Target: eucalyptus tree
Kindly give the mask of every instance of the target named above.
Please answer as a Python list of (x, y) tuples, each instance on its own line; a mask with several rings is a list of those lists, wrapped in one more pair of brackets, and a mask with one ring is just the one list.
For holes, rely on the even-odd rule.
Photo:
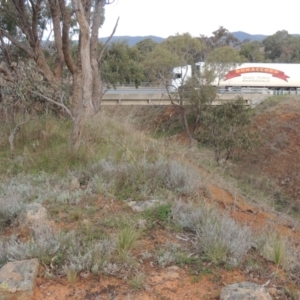
[[(144, 63), (146, 72), (153, 82), (157, 82), (165, 87), (171, 103), (179, 113), (182, 119), (184, 129), (189, 139), (191, 146), (193, 143), (193, 138), (189, 128), (189, 124), (188, 124), (184, 102), (186, 95), (186, 90), (184, 86), (185, 83), (188, 78), (188, 70), (187, 65), (194, 66), (196, 58), (202, 48), (202, 45), (198, 38), (193, 38), (189, 33), (184, 33), (186, 34), (171, 36), (163, 42), (155, 47), (147, 56)], [(174, 70), (175, 68), (179, 69), (181, 74), (181, 88), (180, 88), (174, 92), (174, 88), (178, 88), (172, 84), (172, 79), (174, 75)]]
[[(105, 6), (111, 4), (115, 0), (1, 0), (0, 13), (0, 33), (1, 51), (6, 62), (6, 66), (0, 65), (0, 71), (2, 75), (13, 74), (15, 64), (11, 55), (10, 49), (14, 47), (20, 51), (25, 58), (34, 62), (42, 77), (41, 83), (46, 82), (58, 88), (50, 96), (28, 87), (28, 91), (69, 111), (73, 121), (73, 127), (70, 139), (70, 150), (77, 151), (80, 146), (84, 125), (87, 117), (98, 112), (100, 106), (102, 91), (99, 63), (106, 49), (106, 44), (99, 54), (98, 45), (99, 30), (104, 21), (104, 12)], [(67, 105), (59, 95), (60, 84), (66, 72), (70, 74), (72, 85), (72, 93)], [(47, 58), (44, 50), (46, 43), (45, 39), (47, 35), (53, 38), (51, 59)], [(74, 35), (78, 40), (76, 44), (77, 49), (75, 58), (72, 51), (72, 39)], [(113, 35), (118, 23), (118, 19), (111, 35)]]

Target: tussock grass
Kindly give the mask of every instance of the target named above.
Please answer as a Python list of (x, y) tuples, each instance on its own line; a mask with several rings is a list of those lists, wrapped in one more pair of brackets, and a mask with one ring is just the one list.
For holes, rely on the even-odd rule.
[(287, 238), (282, 237), (277, 232), (271, 231), (264, 235), (265, 238), (261, 250), (263, 257), (275, 263), (276, 267), (278, 268), (280, 267), (286, 270), (290, 269), (293, 264), (297, 259), (297, 252)]
[(128, 283), (133, 291), (139, 291), (145, 289), (145, 282), (146, 278), (145, 274), (141, 273), (137, 273), (136, 275), (131, 278), (128, 282)]
[(116, 249), (118, 253), (118, 257), (121, 262), (127, 262), (129, 257), (130, 253), (136, 245), (140, 234), (135, 228), (131, 227), (126, 227), (117, 235)]

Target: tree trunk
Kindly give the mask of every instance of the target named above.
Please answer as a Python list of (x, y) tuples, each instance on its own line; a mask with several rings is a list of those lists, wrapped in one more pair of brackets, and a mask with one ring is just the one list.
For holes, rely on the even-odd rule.
[(82, 94), (82, 73), (80, 69), (78, 67), (76, 71), (73, 75), (72, 94), (71, 105), (71, 109), (73, 116), (76, 116), (79, 112), (81, 108)]
[(194, 143), (194, 140), (192, 135), (190, 131), (187, 119), (185, 110), (183, 106), (180, 107), (180, 112), (184, 127), (184, 129), (188, 137), (190, 145), (190, 147), (192, 147)]
[[(76, 106), (75, 113), (75, 118), (71, 135), (70, 144), (70, 150), (74, 152), (78, 151), (80, 146), (85, 122), (88, 116), (90, 116), (94, 111), (92, 99), (93, 97), (93, 75), (91, 63), (90, 50), (90, 45), (89, 24), (86, 19), (85, 15), (84, 8), (80, 0), (73, 0), (74, 5), (76, 10), (76, 14), (80, 27), (80, 52), (81, 68), (81, 72), (77, 71), (76, 77), (74, 75), (73, 88), (73, 95)], [(80, 96), (77, 95), (78, 89)]]
[(91, 60), (91, 65), (93, 72), (93, 96), (92, 100), (94, 108), (96, 113), (99, 111), (102, 98), (102, 84), (101, 79), (98, 62), (98, 34), (100, 25), (102, 21), (102, 13), (104, 5), (103, 6), (104, 2), (103, 0), (97, 0), (96, 3), (93, 18), (93, 23), (92, 27), (90, 44), (90, 48), (91, 54), (90, 52)]

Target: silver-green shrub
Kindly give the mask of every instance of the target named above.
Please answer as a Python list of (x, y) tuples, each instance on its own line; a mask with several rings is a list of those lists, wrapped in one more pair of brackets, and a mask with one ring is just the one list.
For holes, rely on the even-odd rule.
[(63, 268), (71, 270), (78, 272), (85, 271), (90, 271), (95, 274), (99, 273), (103, 268), (108, 263), (112, 253), (116, 248), (114, 240), (109, 239), (105, 239), (88, 245), (83, 245), (79, 248), (71, 249), (71, 251), (67, 251), (67, 261)]
[(158, 197), (167, 191), (171, 191), (175, 193), (187, 195), (194, 194), (199, 190), (201, 183), (201, 177), (187, 167), (175, 161), (165, 160), (161, 160), (154, 162), (144, 160), (140, 162), (133, 161), (119, 162), (111, 160), (101, 160), (93, 170), (98, 169), (97, 175), (92, 183), (96, 192), (100, 191), (105, 193), (112, 194), (119, 197), (127, 199), (132, 197), (137, 198)]
[(239, 264), (251, 247), (255, 245), (255, 240), (249, 228), (239, 224), (226, 215), (223, 215), (215, 209), (204, 207), (206, 206), (196, 206), (190, 203), (185, 203), (179, 200), (180, 201), (176, 201), (172, 209), (172, 218), (174, 222), (182, 227), (195, 233), (195, 237), (194, 246), (197, 252), (204, 254), (211, 260), (216, 263), (219, 262), (226, 262), (235, 265)]

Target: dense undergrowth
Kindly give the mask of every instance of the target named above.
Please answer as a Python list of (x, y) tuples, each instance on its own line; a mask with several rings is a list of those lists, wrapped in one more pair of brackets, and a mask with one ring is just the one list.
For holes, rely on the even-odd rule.
[[(210, 174), (216, 171), (219, 175), (209, 175), (219, 179), (221, 169), (210, 159), (206, 148), (201, 155), (201, 149), (188, 149), (183, 145), (167, 138), (167, 134), (159, 134), (156, 126), (156, 135), (164, 138), (154, 139), (148, 134), (136, 130), (126, 118), (106, 115), (105, 111), (96, 117), (90, 120), (84, 133), (83, 146), (76, 155), (69, 154), (68, 141), (71, 126), (68, 121), (49, 116), (31, 120), (22, 126), (15, 140), (15, 153), (9, 151), (8, 137), (13, 127), (9, 124), (2, 124), (0, 140), (0, 166), (2, 170), (0, 188), (0, 266), (10, 261), (32, 258), (38, 258), (45, 267), (47, 276), (65, 275), (70, 282), (76, 281), (79, 273), (85, 271), (97, 274), (120, 276), (120, 270), (127, 270), (122, 276), (138, 289), (143, 287), (145, 276), (141, 273), (140, 262), (151, 259), (159, 268), (174, 264), (184, 264), (200, 271), (204, 262), (210, 262), (213, 268), (248, 268), (251, 260), (258, 256), (263, 264), (272, 264), (290, 274), (297, 274), (300, 264), (299, 252), (293, 241), (279, 235), (272, 229), (262, 229), (258, 235), (245, 225), (238, 224), (226, 213), (211, 205), (206, 205), (210, 195), (207, 190), (208, 178), (199, 170), (198, 166), (207, 167)], [(18, 234), (18, 216), (33, 203), (39, 203), (47, 208), (49, 217), (56, 222), (55, 229), (47, 225), (34, 229), (30, 236)], [(139, 241), (145, 239), (148, 233), (158, 228), (180, 234), (186, 237), (176, 243), (170, 241), (149, 250), (139, 249)], [(133, 201), (142, 202), (154, 199), (158, 205), (143, 212), (133, 213), (126, 203)], [(108, 211), (112, 201), (119, 201), (120, 208), (116, 211)], [(71, 183), (74, 178), (79, 181), (77, 188), (72, 188)], [(99, 206), (99, 199), (105, 204)]]

